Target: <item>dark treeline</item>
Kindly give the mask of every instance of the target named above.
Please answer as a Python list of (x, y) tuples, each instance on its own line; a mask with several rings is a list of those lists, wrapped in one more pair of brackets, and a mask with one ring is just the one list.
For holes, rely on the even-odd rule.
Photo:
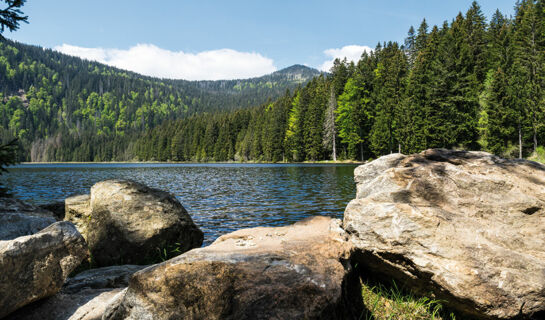
[(235, 160), (290, 161), (320, 160), (336, 158), (364, 160), (393, 152), (411, 153), (434, 147), (480, 149), (507, 157), (522, 157), (536, 151), (545, 138), (544, 122), (545, 30), (545, 1), (524, 0), (517, 3), (514, 18), (508, 17), (497, 11), (488, 23), (476, 1), (465, 14), (460, 13), (454, 20), (430, 28), (424, 20), (417, 30), (411, 27), (404, 45), (394, 42), (380, 43), (372, 53), (364, 53), (357, 64), (337, 60), (328, 77), (320, 76), (292, 94), (288, 93), (278, 100), (250, 110), (241, 110), (234, 113), (206, 114), (157, 127), (138, 140), (130, 153), (134, 158), (142, 160), (218, 161)]
[(17, 138), (20, 146), (19, 161), (92, 161), (129, 160), (126, 150), (130, 146), (128, 142), (141, 132), (154, 128), (165, 121), (187, 117), (197, 113), (242, 108), (261, 104), (271, 98), (279, 98), (287, 88), (295, 88), (320, 72), (301, 66), (294, 66), (264, 77), (242, 80), (216, 81), (190, 81), (157, 79), (69, 56), (51, 50), (0, 39), (0, 143)]

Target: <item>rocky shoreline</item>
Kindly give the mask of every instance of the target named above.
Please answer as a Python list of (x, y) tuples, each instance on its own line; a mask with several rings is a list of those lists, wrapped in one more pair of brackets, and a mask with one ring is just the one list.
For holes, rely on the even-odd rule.
[(419, 293), (432, 295), (465, 317), (479, 319), (543, 319), (545, 315), (545, 166), (530, 161), (502, 159), (486, 153), (435, 149), (412, 155), (392, 154), (358, 167), (355, 172), (357, 195), (347, 206), (343, 220), (315, 217), (285, 227), (244, 229), (222, 236), (209, 246), (201, 248), (203, 235), (182, 205), (170, 194), (132, 181), (110, 180), (97, 183), (88, 194), (67, 198), (64, 203), (39, 208), (14, 199), (0, 198), (0, 318), (12, 319), (358, 319), (366, 312), (361, 300), (361, 279), (363, 275), (388, 281), (392, 279)]

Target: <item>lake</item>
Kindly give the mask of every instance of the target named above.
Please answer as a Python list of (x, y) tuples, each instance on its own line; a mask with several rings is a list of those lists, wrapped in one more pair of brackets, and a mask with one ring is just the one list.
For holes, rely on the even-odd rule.
[(242, 228), (262, 226), (278, 226), (290, 224), (310, 216), (321, 215), (341, 218), (348, 202), (355, 197), (356, 188), (353, 178), (356, 165), (298, 164), (101, 164), (23, 164), (9, 168), (10, 172), (2, 176), (2, 183), (7, 186), (15, 197), (36, 204), (44, 204), (62, 200), (71, 195), (88, 193), (91, 186), (97, 182), (108, 179), (131, 179), (171, 193), (177, 197), (204, 233), (205, 244), (209, 244), (221, 235)]

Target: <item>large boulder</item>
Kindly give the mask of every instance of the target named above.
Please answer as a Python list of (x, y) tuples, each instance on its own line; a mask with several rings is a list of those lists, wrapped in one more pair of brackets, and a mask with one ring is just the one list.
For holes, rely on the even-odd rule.
[(88, 254), (85, 242), (83, 238), (72, 224), (68, 222), (57, 222), (33, 235), (20, 237), (6, 241), (0, 241), (0, 318), (23, 306), (39, 299), (53, 295), (59, 291), (68, 275), (75, 269)]
[(21, 236), (31, 235), (39, 231), (56, 222), (56, 219), (54, 218), (52, 213), (40, 208), (13, 198), (4, 198), (0, 197), (0, 240), (11, 240)]
[(357, 197), (346, 208), (343, 225), (356, 249), (354, 259), (369, 272), (398, 280), (423, 293), (432, 292), (450, 306), (469, 316), (486, 319), (507, 319), (517, 317), (542, 318), (545, 311), (545, 166), (525, 160), (505, 160), (484, 152), (471, 152), (436, 149), (409, 156), (398, 154), (386, 156), (356, 169)]
[(117, 297), (121, 297), (124, 289), (128, 286), (129, 278), (135, 272), (144, 268), (146, 266), (126, 265), (121, 266), (114, 266), (88, 270), (80, 273), (73, 277), (68, 279), (60, 292), (51, 297), (37, 301), (18, 310), (7, 317), (6, 320), (98, 320), (102, 319), (103, 314), (107, 307), (116, 301)]
[(340, 221), (322, 217), (316, 217), (287, 227), (243, 229), (221, 237), (208, 247), (193, 250), (170, 260), (135, 273), (125, 294), (117, 306), (110, 308), (104, 315), (104, 319), (333, 319), (358, 318), (361, 314), (361, 288), (358, 280), (347, 279), (354, 275), (347, 259), (349, 249), (344, 231), (340, 227)]
[(99, 266), (105, 266), (119, 264), (148, 264), (156, 260), (165, 250), (170, 251), (184, 252), (202, 245), (203, 233), (193, 222), (188, 213), (175, 197), (166, 192), (148, 187), (137, 182), (122, 180), (108, 180), (95, 184), (91, 189), (90, 196), (79, 196), (66, 199), (65, 219), (73, 222), (86, 239), (94, 262)]

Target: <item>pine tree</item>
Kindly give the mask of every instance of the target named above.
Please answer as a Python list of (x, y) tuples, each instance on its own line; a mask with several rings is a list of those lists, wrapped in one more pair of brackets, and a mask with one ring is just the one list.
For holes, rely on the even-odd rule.
[(427, 45), (428, 39), (428, 25), (426, 19), (423, 19), (423, 20), (420, 25), (415, 39), (415, 51), (418, 52), (424, 50)]
[[(533, 143), (533, 151), (536, 151), (538, 144), (538, 133), (543, 127), (543, 114), (544, 110), (543, 101), (543, 74), (544, 52), (543, 34), (544, 30), (543, 23), (543, 14), (533, 0), (524, 0), (518, 4), (514, 26), (513, 47), (514, 54), (513, 67), (513, 77), (514, 85), (519, 91), (519, 99), (518, 103), (522, 106), (521, 112), (521, 116), (525, 117), (530, 126), (531, 136)], [(523, 143), (522, 142), (525, 129), (522, 123), (520, 125), (520, 154), (522, 154)]]
[(502, 67), (503, 70), (508, 70), (511, 64), (512, 58), (510, 53), (511, 43), (510, 45), (511, 35), (511, 25), (510, 20), (506, 17), (498, 10), (494, 14), (490, 22), (487, 35), (489, 46), (489, 53), (488, 55), (489, 59), (488, 63), (490, 70), (497, 70), (498, 67)]
[(399, 139), (400, 133), (399, 128), (400, 123), (399, 113), (404, 99), (405, 85), (405, 79), (408, 67), (407, 58), (397, 43), (389, 42), (378, 54), (378, 63), (375, 72), (374, 87), (376, 88), (373, 100), (375, 107), (375, 122), (370, 137), (371, 148), (377, 156), (401, 150)]
[(500, 66), (495, 72), (491, 71), (488, 75), (485, 84), (485, 89), (481, 98), (481, 112), (479, 120), (479, 124), (480, 138), (479, 143), (483, 149), (489, 152), (507, 157), (513, 157), (513, 147), (518, 143), (517, 138), (517, 110), (512, 108), (509, 93), (509, 83), (506, 75)]
[(410, 69), (412, 68), (416, 59), (418, 52), (418, 50), (416, 44), (416, 34), (415, 30), (413, 26), (411, 26), (408, 32), (407, 38), (405, 39), (404, 48), (407, 56), (409, 68)]
[(323, 158), (323, 126), (325, 111), (325, 106), (327, 103), (327, 88), (324, 77), (320, 76), (312, 81), (308, 87), (309, 89), (309, 98), (308, 106), (303, 125), (304, 145), (306, 156), (306, 160), (315, 161)]
[(303, 141), (303, 123), (306, 111), (306, 103), (308, 103), (308, 95), (307, 90), (299, 90), (293, 100), (291, 108), (288, 115), (288, 121), (285, 136), (285, 143), (286, 153), (288, 156), (290, 161), (302, 161), (305, 157), (305, 153)]
[(338, 97), (343, 92), (346, 82), (351, 74), (346, 57), (342, 61), (338, 58), (334, 60), (333, 66), (330, 71), (331, 75), (332, 86), (336, 97)]

